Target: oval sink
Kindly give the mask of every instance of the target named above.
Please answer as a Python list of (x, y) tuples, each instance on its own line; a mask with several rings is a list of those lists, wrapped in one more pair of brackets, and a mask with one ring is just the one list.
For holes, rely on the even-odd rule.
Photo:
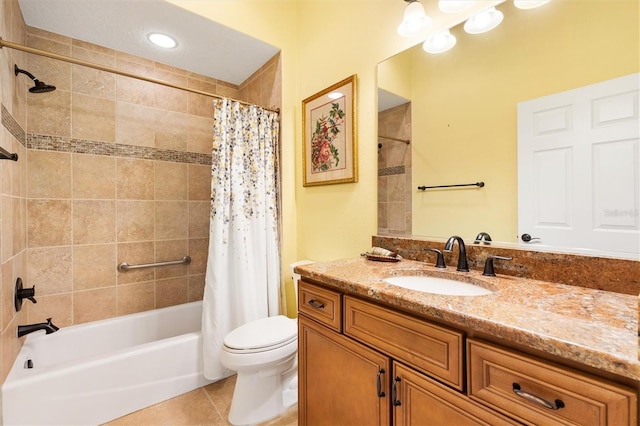
[(426, 276), (398, 276), (384, 279), (384, 281), (391, 284), (408, 289), (435, 294), (461, 296), (478, 296), (492, 294), (492, 291), (480, 286), (476, 285), (449, 279)]

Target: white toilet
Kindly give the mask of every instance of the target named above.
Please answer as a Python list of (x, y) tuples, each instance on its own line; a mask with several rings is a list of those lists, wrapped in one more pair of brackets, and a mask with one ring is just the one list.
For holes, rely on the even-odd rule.
[[(249, 425), (266, 421), (275, 418), (297, 402), (297, 320), (280, 315), (249, 322), (235, 329), (225, 336), (221, 353), (221, 364), (231, 370), (237, 371), (237, 378), (228, 420), (232, 425)], [(292, 272), (295, 266), (312, 263), (311, 261), (299, 261), (290, 265), (293, 276), (293, 282), (297, 300), (298, 283), (300, 276)]]

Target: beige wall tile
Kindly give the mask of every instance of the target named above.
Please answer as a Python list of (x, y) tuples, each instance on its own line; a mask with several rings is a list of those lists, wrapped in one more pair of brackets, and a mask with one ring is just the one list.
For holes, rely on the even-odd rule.
[(73, 154), (73, 197), (76, 199), (115, 199), (116, 193), (116, 159), (112, 157), (81, 154)]
[[(214, 103), (215, 99), (209, 96), (193, 93), (189, 93), (188, 100), (188, 113), (192, 115), (207, 118), (213, 118), (214, 112)], [(216, 93), (212, 91), (211, 93)]]
[(71, 154), (51, 151), (31, 150), (30, 148), (27, 155), (27, 165), (28, 169), (27, 182), (27, 195), (31, 198), (71, 198), (72, 179)]
[(27, 128), (30, 133), (62, 136), (67, 137), (71, 137), (71, 93), (60, 89), (52, 92), (40, 94), (31, 94), (28, 98), (28, 105)]
[(210, 201), (191, 201), (188, 203), (189, 209), (188, 215), (189, 225), (189, 238), (208, 238), (210, 230), (210, 221), (211, 205)]
[(109, 287), (83, 291), (74, 292), (73, 314), (74, 316), (74, 323), (78, 324), (105, 319), (111, 318), (116, 316), (116, 287)]
[[(188, 240), (184, 239), (185, 240), (174, 240), (156, 241), (155, 245), (156, 247), (155, 262), (161, 262), (179, 260), (188, 255)], [(176, 265), (172, 266), (156, 267), (156, 279), (161, 279), (179, 276), (184, 276), (188, 274), (188, 265)]]
[(2, 330), (6, 329), (14, 318), (15, 310), (13, 302), (13, 297), (15, 285), (13, 270), (13, 260), (2, 263), (0, 267), (1, 280), (2, 286), (0, 294), (2, 298), (0, 305), (1, 305), (2, 325)]
[(154, 196), (154, 162), (150, 160), (146, 160), (122, 158), (117, 158), (117, 199), (124, 199), (147, 200), (153, 200)]
[[(184, 113), (188, 113), (188, 92), (167, 87), (160, 85), (154, 85), (153, 89), (154, 101), (154, 106), (160, 109)], [(169, 81), (182, 86), (186, 85), (187, 81), (187, 76), (177, 76), (171, 73), (162, 73), (164, 74), (154, 77), (164, 81)], [(173, 78), (169, 78), (169, 76), (173, 76)]]
[(114, 242), (116, 229), (116, 200), (73, 200), (73, 244), (90, 244)]
[(71, 201), (67, 200), (29, 200), (27, 206), (28, 234), (28, 241), (29, 247), (57, 246), (64, 245), (70, 245), (72, 241), (71, 234), (71, 225), (72, 221), (71, 212)]
[(116, 106), (116, 143), (129, 145), (151, 147), (155, 147), (155, 111), (153, 108), (117, 101)]
[(171, 278), (167, 279), (157, 280), (155, 289), (156, 293), (156, 308), (172, 306), (188, 302), (188, 277), (184, 276), (184, 277)]
[(119, 242), (150, 241), (154, 239), (154, 201), (117, 201), (117, 222), (116, 235), (118, 243)]
[[(74, 93), (88, 95), (98, 97), (115, 101), (115, 83), (116, 79), (114, 74), (78, 65), (73, 65), (72, 72), (72, 89)], [(108, 56), (99, 54), (87, 54), (79, 55), (85, 57), (90, 57), (91, 62), (96, 63), (101, 63), (100, 59), (109, 57)], [(87, 50), (74, 48), (74, 54), (81, 52), (88, 52)], [(101, 62), (110, 62), (104, 59)]]
[(0, 222), (0, 226), (2, 231), (0, 247), (1, 257), (0, 261), (4, 262), (8, 261), (13, 255), (14, 226), (12, 213), (13, 209), (13, 197), (5, 195), (2, 195), (0, 199), (0, 212), (2, 220)]
[(183, 238), (188, 235), (188, 205), (186, 201), (155, 201), (155, 236), (156, 240), (166, 240)]
[(156, 131), (155, 142), (155, 147), (159, 149), (163, 149), (181, 151), (185, 151), (187, 147), (187, 139), (188, 121), (185, 114), (171, 111), (161, 110), (156, 110), (156, 118), (154, 126)]
[[(151, 107), (154, 107), (155, 99), (154, 91), (156, 84), (119, 75), (116, 78), (116, 98), (119, 102), (123, 102)], [(128, 71), (140, 75), (148, 75), (152, 72), (152, 68), (147, 67), (130, 63), (128, 67)], [(117, 60), (118, 68), (122, 68), (123, 61)]]
[(115, 142), (115, 102), (114, 100), (74, 93), (72, 96), (72, 137), (78, 139), (94, 140), (106, 142)]
[(73, 290), (72, 248), (69, 246), (63, 246), (61, 247), (54, 247), (32, 248), (27, 251), (28, 259), (28, 271), (25, 286), (31, 287), (36, 286), (36, 296), (63, 293), (69, 292)]
[(112, 244), (73, 246), (73, 287), (74, 291), (92, 289), (102, 287), (115, 286), (116, 280), (116, 243)]
[(207, 264), (209, 239), (189, 239), (189, 255), (192, 260), (189, 266), (189, 273), (192, 275), (205, 273)]
[(153, 309), (155, 304), (155, 286), (153, 281), (149, 282), (123, 285), (117, 287), (117, 315), (123, 315), (145, 311)]
[(58, 327), (67, 327), (73, 324), (72, 299), (72, 293), (59, 294), (43, 296), (37, 298), (38, 303), (23, 305), (23, 309), (26, 307), (28, 323), (33, 323), (46, 322), (47, 318), (52, 318), (52, 323)]
[(188, 164), (188, 179), (189, 177), (188, 199), (193, 201), (200, 200), (211, 200), (211, 166), (205, 165)]
[(204, 290), (205, 284), (205, 274), (201, 274), (197, 275), (189, 275), (189, 302), (198, 301), (203, 299)]
[(188, 115), (187, 118), (188, 123), (187, 142), (187, 150), (190, 152), (194, 152), (206, 154), (211, 154), (213, 138), (213, 117), (201, 117), (192, 115)]
[[(125, 262), (131, 265), (154, 263), (154, 241), (147, 242), (125, 243), (117, 243), (117, 264)], [(150, 281), (154, 279), (154, 268), (146, 268), (142, 269), (134, 270), (124, 272), (117, 271), (117, 285), (138, 282)]]
[(187, 188), (187, 164), (183, 163), (177, 163), (162, 161), (155, 161), (155, 200), (186, 200), (188, 191)]

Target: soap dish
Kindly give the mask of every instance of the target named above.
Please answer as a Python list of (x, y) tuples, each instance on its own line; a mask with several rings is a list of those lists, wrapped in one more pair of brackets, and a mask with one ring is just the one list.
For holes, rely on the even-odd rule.
[(366, 252), (361, 254), (361, 256), (363, 256), (368, 260), (384, 262), (397, 262), (401, 260), (403, 258), (399, 255), (391, 256), (379, 255)]

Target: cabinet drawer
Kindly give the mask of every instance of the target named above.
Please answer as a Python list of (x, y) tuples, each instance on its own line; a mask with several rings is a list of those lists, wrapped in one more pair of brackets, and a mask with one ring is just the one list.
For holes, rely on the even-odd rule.
[(462, 390), (463, 384), (462, 376), (463, 370), (462, 363), (463, 333), (430, 323), (426, 321), (369, 303), (346, 295), (344, 299), (345, 308), (344, 333), (371, 346), (384, 353), (440, 380), (445, 382), (457, 389)]
[(299, 312), (314, 320), (319, 322), (338, 332), (342, 332), (342, 314), (341, 293), (326, 289), (309, 283), (304, 281), (300, 281), (298, 291), (298, 308)]
[(471, 398), (484, 403), (497, 410), (508, 414), (525, 423), (532, 424), (543, 424), (620, 425), (637, 425), (637, 392), (620, 385), (577, 371), (494, 345), (468, 338), (468, 360), (469, 394)]

